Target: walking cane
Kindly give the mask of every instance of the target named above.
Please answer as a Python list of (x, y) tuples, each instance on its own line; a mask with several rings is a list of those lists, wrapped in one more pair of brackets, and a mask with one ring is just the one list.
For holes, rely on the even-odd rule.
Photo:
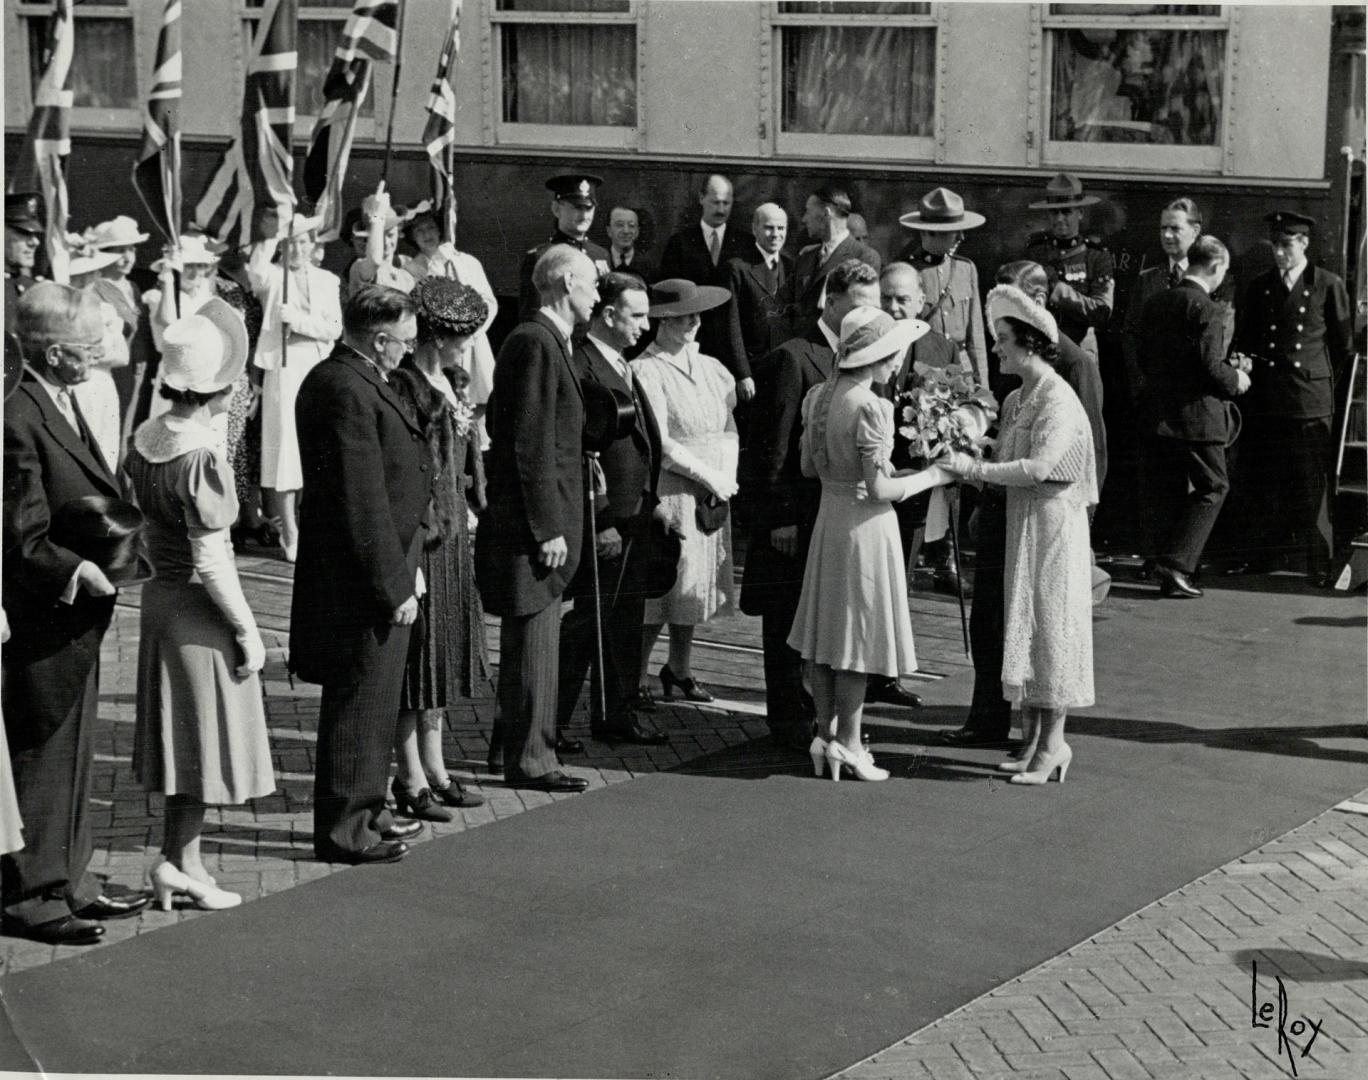
[(599, 688), (600, 722), (607, 724), (606, 699), (606, 672), (604, 666), (600, 585), (596, 539), (597, 535), (595, 500), (602, 472), (598, 463), (599, 453), (590, 451), (585, 454), (590, 476), (589, 517), (591, 536), (592, 556), (591, 560), (594, 603), (595, 638)]
[(971, 655), (963, 582), (964, 568), (962, 563), (958, 540), (958, 511), (960, 498), (952, 500), (946, 499), (953, 556), (957, 570), (956, 576), (959, 611), (960, 615), (964, 648), (966, 657)]

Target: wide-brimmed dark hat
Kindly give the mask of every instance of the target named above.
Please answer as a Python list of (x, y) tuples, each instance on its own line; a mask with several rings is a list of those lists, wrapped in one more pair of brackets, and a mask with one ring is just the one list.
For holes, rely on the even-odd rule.
[(667, 279), (650, 287), (648, 316), (652, 318), (666, 318), (700, 313), (723, 305), (731, 299), (731, 291), (715, 286), (700, 286), (686, 279)]
[(45, 229), (44, 220), (44, 205), (42, 196), (36, 193), (14, 193), (5, 195), (5, 225), (31, 234), (41, 235)]
[(581, 382), (584, 400), (585, 419), (583, 433), (583, 449), (588, 452), (601, 453), (607, 450), (612, 443), (630, 435), (635, 425), (636, 414), (634, 401), (630, 396), (604, 384), (586, 379)]
[(904, 227), (925, 231), (956, 231), (972, 229), (983, 225), (987, 219), (981, 214), (965, 210), (963, 199), (956, 193), (944, 187), (938, 187), (921, 198), (917, 211), (902, 215), (899, 220)]
[(1293, 211), (1283, 210), (1278, 210), (1265, 215), (1264, 221), (1270, 226), (1270, 231), (1274, 234), (1310, 235), (1314, 227), (1314, 219), (1305, 215)]
[(52, 542), (69, 550), (99, 567), (114, 586), (129, 586), (150, 580), (156, 575), (143, 553), (142, 536), (145, 520), (141, 511), (132, 503), (108, 496), (87, 496), (66, 502), (53, 514), (49, 527), (49, 536)]
[(1101, 201), (1098, 197), (1084, 194), (1084, 188), (1080, 179), (1072, 174), (1059, 173), (1046, 185), (1046, 198), (1028, 204), (1029, 209), (1050, 211), (1059, 209), (1078, 208), (1094, 205)]

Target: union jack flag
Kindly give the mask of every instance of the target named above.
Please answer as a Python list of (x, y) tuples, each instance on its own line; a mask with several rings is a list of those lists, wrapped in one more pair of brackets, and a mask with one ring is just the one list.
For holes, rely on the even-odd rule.
[(277, 221), (276, 235), (283, 235), (294, 209), (292, 139), (295, 110), (297, 0), (265, 0), (248, 64), (240, 127), (196, 208), (195, 220), (208, 234), (233, 247), (243, 246), (266, 235), (261, 219), (266, 211), (275, 210)]
[(432, 167), (432, 199), (434, 208), (439, 209), (444, 221), (444, 239), (454, 243), (456, 208), (453, 192), (453, 178), (447, 164), (447, 151), (455, 142), (455, 96), (449, 80), (450, 71), (459, 51), (460, 42), (459, 21), (461, 0), (451, 0), (449, 27), (439, 58), (438, 67), (426, 106), (428, 116), (422, 136)]
[(52, 280), (62, 283), (69, 281), (69, 255), (66, 239), (69, 206), (65, 174), (66, 160), (70, 153), (69, 120), (74, 96), (69, 83), (73, 59), (72, 0), (57, 0), (47, 31), (42, 72), (34, 93), (34, 107), (21, 153), (11, 177), (9, 188), (10, 192), (41, 191), (46, 206), (45, 243)]
[(171, 244), (177, 244), (181, 228), (181, 138), (179, 124), (179, 112), (182, 95), (181, 0), (164, 0), (162, 21), (158, 39), (153, 79), (143, 123), (143, 138), (133, 170), (133, 185), (157, 227)]
[(352, 146), (356, 121), (370, 85), (373, 61), (396, 58), (400, 0), (357, 0), (346, 23), (323, 88), (325, 103), (313, 130), (303, 176), (305, 194), (314, 204), (314, 213), (320, 220), (319, 239), (325, 241), (338, 237), (343, 213), (342, 189)]

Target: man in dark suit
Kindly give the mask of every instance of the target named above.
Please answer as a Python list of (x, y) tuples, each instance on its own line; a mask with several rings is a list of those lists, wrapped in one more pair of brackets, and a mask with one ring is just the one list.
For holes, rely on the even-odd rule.
[(751, 441), (743, 486), (750, 494), (754, 511), (740, 599), (741, 611), (761, 618), (768, 727), (776, 744), (805, 751), (812, 737), (813, 703), (802, 682), (802, 657), (786, 643), (796, 612), (811, 537), (820, 504), (820, 482), (802, 475), (800, 466), (801, 406), (808, 391), (829, 377), (834, 361), (842, 319), (857, 306), (879, 306), (877, 273), (854, 258), (831, 270), (822, 317), (801, 336), (787, 341), (755, 364), (757, 389)]
[(788, 221), (786, 212), (776, 204), (766, 203), (757, 208), (753, 216), (754, 246), (727, 261), (722, 285), (732, 293), (732, 299), (724, 309), (727, 322), (727, 348), (718, 356), (737, 380), (739, 395), (754, 396), (753, 361), (777, 348), (786, 337), (788, 298), (793, 272), (793, 260), (782, 251), (787, 235)]
[[(742, 229), (730, 225), (729, 221), (733, 208), (733, 184), (724, 175), (709, 175), (697, 193), (702, 214), (698, 223), (671, 235), (663, 251), (658, 270), (658, 280), (685, 279), (699, 285), (725, 287), (728, 261), (752, 249), (753, 237)], [(701, 326), (696, 339), (701, 352), (726, 363), (728, 343), (727, 308), (722, 306), (703, 313)], [(745, 403), (753, 394), (753, 387), (737, 386), (738, 400)]]
[(3, 707), (18, 803), (25, 830), (25, 848), (0, 858), (0, 896), (4, 931), (50, 944), (79, 945), (96, 943), (105, 932), (97, 920), (133, 915), (146, 906), (149, 898), (106, 895), (87, 869), (93, 848), (89, 804), (97, 707), (100, 646), (112, 616), (116, 589), (102, 570), (49, 535), (53, 516), (74, 500), (95, 496), (119, 498), (123, 493), (92, 436), (70, 389), (89, 377), (90, 365), (102, 354), (103, 320), (95, 295), (45, 281), (28, 288), (16, 305), (16, 323), (28, 367), (14, 396), (5, 403), (3, 528), (4, 538), (4, 603), (13, 634), (3, 651)]
[(557, 244), (567, 245), (585, 254), (595, 266), (597, 273), (602, 274), (611, 270), (609, 252), (587, 238), (597, 207), (597, 189), (603, 182), (602, 178), (589, 173), (569, 173), (550, 177), (544, 186), (552, 193), (551, 209), (557, 227), (546, 241), (528, 250), (522, 259), (519, 272), (520, 288), (518, 313), (520, 321), (529, 321), (536, 313), (541, 302), (532, 278), (534, 265), (550, 246)]
[[(964, 727), (942, 733), (941, 742), (962, 746), (1000, 746), (1009, 741), (1012, 705), (1003, 698), (1001, 678), (1005, 613), (1005, 567), (1007, 538), (1005, 497), (1002, 489), (988, 484), (982, 492), (971, 522), (976, 544), (974, 601), (970, 613), (970, 641), (974, 672), (974, 688), (969, 714)], [(1093, 437), (1097, 482), (1100, 493), (1107, 473), (1107, 443), (1103, 415), (1102, 379), (1096, 361), (1068, 336), (1060, 332), (1056, 370), (1077, 395), (1088, 418)], [(1020, 260), (1001, 265), (995, 275), (996, 284), (1016, 286), (1035, 304), (1047, 308), (1051, 281), (1044, 266), (1029, 260)], [(1018, 376), (999, 376), (992, 389), (1000, 405), (1021, 382)], [(1110, 580), (1094, 565), (1094, 590), (1105, 586)]]
[(371, 283), (353, 290), (343, 310), (343, 336), (328, 359), (312, 370), (301, 385), (296, 411), (306, 497), (301, 504), (299, 545), (291, 611), (290, 668), (304, 680), (322, 684), (315, 780), (314, 843), (320, 860), (359, 863), (396, 861), (408, 851), (404, 841), (420, 832), (420, 822), (395, 819), (385, 807), (387, 771), (395, 736), (404, 667), (413, 624), (418, 616), (418, 567), (432, 485), (425, 436), (418, 422), (388, 385), (387, 377), (413, 348), (417, 332), (415, 305), (404, 293)]
[(610, 270), (633, 274), (648, 283), (654, 279), (656, 271), (650, 260), (638, 247), (640, 236), (640, 223), (637, 211), (629, 207), (617, 205), (610, 210), (607, 231), (610, 240), (608, 265)]
[(1351, 351), (1351, 309), (1345, 285), (1339, 277), (1306, 259), (1313, 219), (1282, 210), (1269, 215), (1276, 266), (1249, 282), (1237, 338), (1239, 350), (1253, 358), (1252, 387), (1249, 395), (1239, 480), (1248, 490), (1244, 519), (1246, 541), (1251, 545), (1251, 569), (1269, 569), (1281, 558), (1294, 555), (1298, 541), (1305, 552), (1307, 576), (1317, 585), (1329, 586), (1333, 547), (1327, 492), (1336, 381), (1346, 378)]
[(1229, 252), (1216, 237), (1197, 237), (1187, 253), (1187, 266), (1181, 283), (1150, 298), (1141, 315), (1140, 349), (1141, 396), (1151, 402), (1155, 439), (1151, 487), (1156, 503), (1152, 511), (1166, 532), (1155, 554), (1155, 571), (1165, 597), (1200, 598), (1202, 592), (1190, 582), (1229, 488), (1225, 452), (1235, 433), (1228, 399), (1250, 389), (1250, 376), (1226, 362), (1225, 313), (1212, 298), (1229, 269)]
[(808, 196), (802, 220), (808, 236), (815, 242), (802, 249), (795, 262), (790, 319), (790, 332), (800, 335), (806, 333), (823, 311), (822, 297), (827, 277), (835, 267), (850, 259), (857, 259), (878, 272), (882, 265), (881, 257), (875, 250), (849, 234), (849, 219), (853, 204), (848, 189), (829, 183)]
[[(562, 730), (569, 721), (592, 662), (590, 713), (592, 736), (603, 741), (663, 745), (667, 736), (643, 727), (633, 710), (642, 667), (641, 638), (645, 607), (642, 555), (654, 509), (661, 464), (660, 434), (646, 396), (640, 391), (624, 357), (646, 329), (649, 304), (645, 282), (636, 275), (614, 272), (599, 280), (599, 296), (585, 340), (576, 347), (573, 360), (582, 385), (598, 384), (611, 390), (617, 399), (634, 404), (635, 419), (628, 437), (615, 440), (599, 457), (607, 494), (594, 496), (596, 534), (586, 528), (579, 569), (567, 592), (575, 597), (574, 609), (561, 620), (558, 726)], [(597, 651), (593, 570), (597, 558), (603, 643), (603, 675), (594, 659)], [(600, 681), (601, 689), (606, 709), (600, 706)]]
[(562, 771), (556, 752), (561, 597), (580, 563), (584, 512), (583, 451), (584, 403), (573, 362), (571, 339), (576, 327), (587, 325), (598, 298), (596, 267), (584, 252), (560, 244), (549, 247), (538, 260), (532, 277), (542, 303), (532, 319), (517, 326), (500, 350), (487, 417), (492, 444), (488, 459), (489, 504), (476, 537), (476, 575), (486, 611), (500, 616), (499, 733), (508, 785), (554, 792), (585, 791), (587, 780)]

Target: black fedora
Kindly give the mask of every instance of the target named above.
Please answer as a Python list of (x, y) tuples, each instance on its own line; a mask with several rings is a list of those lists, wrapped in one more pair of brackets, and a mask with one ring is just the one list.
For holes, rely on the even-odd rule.
[(51, 541), (99, 567), (113, 585), (130, 586), (151, 580), (156, 575), (142, 551), (142, 535), (145, 519), (141, 511), (130, 502), (106, 496), (88, 496), (68, 501), (53, 514), (48, 530)]
[(686, 279), (668, 279), (651, 286), (649, 290), (650, 306), (647, 313), (650, 318), (666, 318), (701, 313), (721, 306), (731, 300), (731, 292), (727, 289), (715, 286), (700, 286)]
[(586, 452), (603, 453), (614, 442), (630, 435), (635, 425), (636, 413), (634, 401), (630, 396), (602, 383), (586, 380), (581, 381), (584, 401), (585, 420), (583, 434), (583, 448)]

